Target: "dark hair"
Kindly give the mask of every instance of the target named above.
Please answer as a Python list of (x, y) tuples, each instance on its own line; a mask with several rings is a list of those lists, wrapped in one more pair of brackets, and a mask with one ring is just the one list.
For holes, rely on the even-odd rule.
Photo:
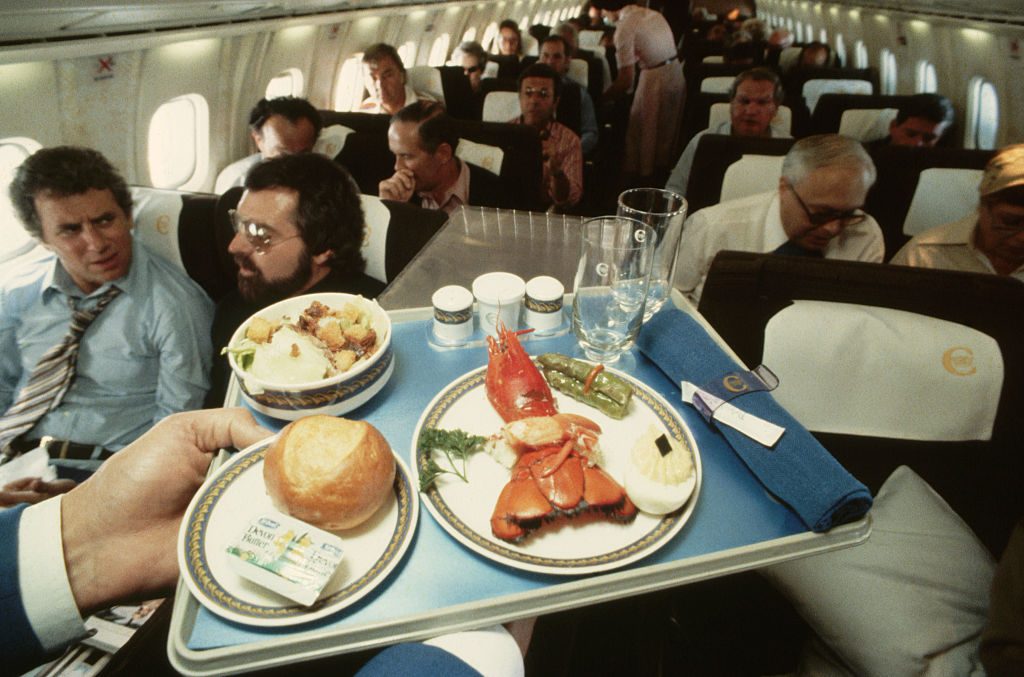
[(315, 153), (302, 153), (265, 160), (254, 166), (245, 177), (245, 189), (257, 191), (279, 188), (295, 191), (297, 195), (296, 223), (303, 241), (312, 256), (331, 250), (334, 254), (328, 264), (333, 269), (348, 272), (362, 272), (366, 264), (360, 251), (364, 234), (364, 219), (358, 187), (344, 168), (325, 157)]
[(951, 101), (944, 96), (932, 93), (922, 93), (911, 96), (900, 105), (898, 113), (895, 119), (895, 124), (901, 124), (911, 117), (923, 118), (934, 123), (952, 123), (954, 118), (954, 111)]
[(770, 69), (762, 67), (756, 67), (744, 71), (737, 75), (732, 84), (729, 91), (729, 97), (730, 101), (735, 98), (739, 85), (746, 81), (765, 82), (771, 82), (773, 85), (773, 102), (780, 105), (784, 99), (784, 92), (781, 80), (777, 74)]
[(447, 143), (453, 150), (457, 147), (459, 138), (454, 127), (454, 123), (440, 102), (419, 100), (404, 107), (392, 116), (391, 123), (401, 122), (417, 124), (420, 145), (426, 152), (434, 154), (442, 143)]
[(632, 0), (592, 0), (591, 5), (599, 9), (609, 11), (618, 11), (627, 5), (632, 4)]
[(804, 55), (814, 50), (817, 51), (824, 51), (825, 55), (825, 61), (822, 67), (829, 67), (833, 62), (832, 50), (830, 46), (820, 41), (813, 41), (803, 46), (798, 56), (797, 61), (798, 64), (803, 65)]
[(535, 62), (520, 72), (517, 81), (517, 91), (521, 91), (524, 80), (531, 77), (544, 78), (551, 79), (553, 82), (554, 98), (557, 99), (561, 96), (562, 84), (561, 78), (549, 65), (539, 62)]
[(392, 60), (403, 74), (406, 72), (404, 64), (396, 48), (389, 44), (385, 43), (376, 43), (365, 49), (362, 59), (362, 63), (369, 63), (378, 62), (382, 59), (386, 58)]
[(127, 218), (132, 218), (132, 199), (125, 180), (105, 157), (97, 151), (89, 148), (69, 146), (59, 146), (39, 150), (23, 162), (17, 170), (9, 188), (10, 198), (27, 232), (42, 241), (42, 226), (35, 205), (36, 196), (42, 194), (63, 197), (82, 194), (90, 190), (109, 190)]
[(465, 41), (460, 43), (456, 50), (458, 52), (469, 55), (474, 56), (477, 60), (479, 67), (483, 68), (487, 62), (488, 59), (487, 54), (480, 43), (473, 41)]
[(318, 112), (308, 100), (299, 97), (287, 96), (270, 99), (262, 98), (249, 113), (249, 125), (251, 130), (258, 133), (269, 118), (274, 115), (280, 115), (294, 124), (303, 119), (309, 120), (314, 128), (314, 139), (318, 138), (322, 127), (322, 121)]
[(566, 56), (571, 58), (571, 53), (572, 51), (567, 40), (559, 34), (551, 33), (540, 42), (541, 46), (550, 42), (558, 42), (562, 44)]

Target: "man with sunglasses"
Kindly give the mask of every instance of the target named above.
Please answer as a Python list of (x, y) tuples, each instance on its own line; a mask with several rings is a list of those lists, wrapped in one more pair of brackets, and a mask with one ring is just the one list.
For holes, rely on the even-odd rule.
[(674, 285), (695, 302), (699, 302), (705, 278), (715, 255), (721, 250), (732, 250), (875, 262), (881, 262), (884, 254), (883, 236), (877, 222), (861, 210), (868, 190), (877, 178), (874, 163), (859, 142), (839, 135), (830, 134), (807, 137), (796, 142), (784, 159), (778, 189), (721, 203), (694, 213), (686, 222), (680, 244)]
[[(252, 169), (246, 177), (245, 190), (236, 208), (228, 212), (235, 234), (227, 249), (237, 266), (237, 288), (218, 303), (213, 322), (213, 349), (218, 352), (227, 344), (235, 329), (253, 313), (279, 300), (306, 293), (345, 292), (373, 298), (383, 290), (384, 284), (366, 275), (361, 249), (364, 235), (364, 217), (357, 187), (345, 169), (319, 154), (301, 154), (266, 160)], [(206, 401), (211, 407), (222, 404), (230, 374), (226, 359), (219, 358), (214, 361), (213, 384)]]
[[(10, 186), (11, 201), (26, 230), (42, 245), (42, 251), (5, 265), (5, 280), (0, 289), (0, 450), (6, 459), (36, 448), (46, 436), (53, 439), (45, 445), (61, 475), (78, 481), (165, 416), (200, 406), (208, 386), (210, 363), (209, 333), (213, 304), (201, 288), (180, 268), (151, 252), (132, 236), (132, 199), (124, 179), (103, 155), (89, 148), (62, 146), (39, 150), (20, 165)], [(33, 502), (74, 484), (53, 485), (30, 479), (2, 489), (17, 492), (15, 499)]]
[(960, 220), (933, 228), (917, 235), (893, 257), (892, 263), (896, 264), (1002, 275), (1024, 281), (1024, 143), (1003, 148), (987, 164), (979, 189), (980, 200), (977, 210)]

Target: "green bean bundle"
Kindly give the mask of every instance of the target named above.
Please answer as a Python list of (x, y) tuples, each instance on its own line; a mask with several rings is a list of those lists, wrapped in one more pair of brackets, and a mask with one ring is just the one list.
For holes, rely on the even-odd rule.
[[(544, 376), (551, 386), (575, 399), (598, 409), (613, 418), (620, 419), (625, 416), (633, 393), (632, 386), (624, 380), (605, 371), (592, 375), (595, 369), (594, 365), (557, 353), (545, 353), (536, 358), (543, 368)], [(590, 383), (589, 389), (587, 385), (588, 379)]]

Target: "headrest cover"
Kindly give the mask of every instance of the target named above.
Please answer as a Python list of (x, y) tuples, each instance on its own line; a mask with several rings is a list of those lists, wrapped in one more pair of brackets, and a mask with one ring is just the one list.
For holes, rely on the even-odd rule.
[(993, 157), (986, 166), (983, 178), (979, 186), (979, 192), (982, 197), (995, 193), (1014, 186), (1024, 185), (1024, 144), (1016, 144), (1004, 148)]

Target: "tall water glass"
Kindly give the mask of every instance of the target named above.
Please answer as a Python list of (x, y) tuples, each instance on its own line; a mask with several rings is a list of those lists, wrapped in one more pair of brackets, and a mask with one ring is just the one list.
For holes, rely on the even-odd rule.
[(585, 220), (582, 225), (581, 255), (574, 282), (573, 330), (587, 358), (604, 363), (615, 362), (634, 342), (642, 323), (657, 238), (653, 229), (636, 220), (620, 217), (607, 216)]
[(688, 207), (686, 200), (675, 192), (656, 188), (637, 188), (622, 192), (618, 199), (618, 215), (637, 220), (652, 228), (658, 237), (655, 251), (650, 283), (643, 320), (647, 320), (664, 305), (671, 292), (673, 274), (679, 242)]

